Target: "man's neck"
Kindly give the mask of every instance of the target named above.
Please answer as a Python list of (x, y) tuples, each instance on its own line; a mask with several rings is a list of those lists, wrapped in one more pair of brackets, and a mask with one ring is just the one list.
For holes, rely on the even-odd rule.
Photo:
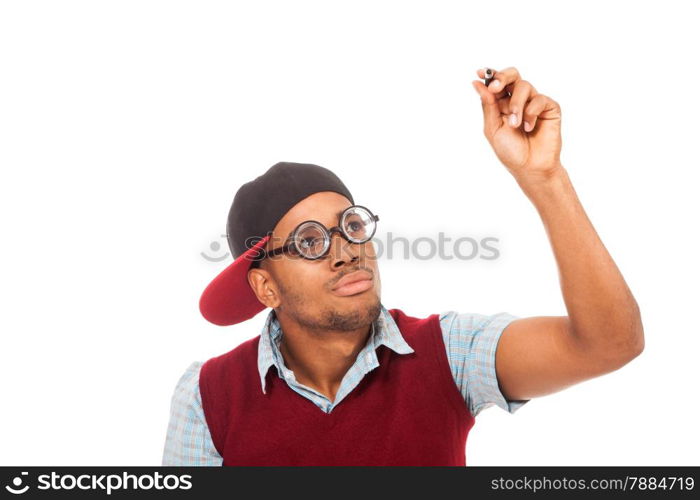
[(286, 367), (293, 371), (297, 382), (312, 388), (325, 395), (333, 402), (344, 376), (356, 360), (358, 354), (366, 344), (371, 331), (371, 325), (364, 326), (356, 330), (346, 331), (331, 331), (327, 330), (320, 335), (308, 332), (298, 325), (284, 323), (280, 320), (283, 333), (280, 348)]

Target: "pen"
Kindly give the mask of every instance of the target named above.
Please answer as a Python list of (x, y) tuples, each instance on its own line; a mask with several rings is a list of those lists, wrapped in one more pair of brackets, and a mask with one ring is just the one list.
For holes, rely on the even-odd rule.
[(487, 87), (493, 79), (496, 71), (490, 68), (485, 68), (485, 77), (484, 82)]

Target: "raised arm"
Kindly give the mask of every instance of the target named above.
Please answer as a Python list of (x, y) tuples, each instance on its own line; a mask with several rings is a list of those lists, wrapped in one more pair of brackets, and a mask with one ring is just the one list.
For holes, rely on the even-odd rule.
[[(500, 85), (486, 87), (481, 81), (474, 81), (473, 85), (481, 97), (484, 114), (484, 133), (500, 160), (512, 174), (541, 217), (558, 266), (562, 292), (568, 316), (538, 316), (515, 320), (503, 331), (496, 354), (496, 370), (500, 387), (505, 398), (514, 400), (527, 399), (555, 392), (573, 384), (618, 369), (640, 354), (644, 346), (644, 334), (639, 308), (622, 275), (589, 220), (576, 194), (567, 172), (560, 162), (561, 138), (560, 132), (561, 112), (558, 104), (550, 98), (538, 93), (530, 83), (521, 79), (516, 68), (508, 68), (495, 74)], [(508, 121), (513, 113), (515, 121)]]

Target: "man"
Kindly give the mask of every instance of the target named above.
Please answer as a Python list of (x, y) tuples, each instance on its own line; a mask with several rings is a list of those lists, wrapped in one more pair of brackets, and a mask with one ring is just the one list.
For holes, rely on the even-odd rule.
[(465, 442), (478, 412), (495, 404), (512, 413), (531, 399), (618, 369), (643, 352), (643, 329), (638, 305), (583, 210), (561, 161), (560, 108), (554, 100), (541, 94), (512, 67), (497, 72), (487, 88), (481, 81), (471, 82), (481, 99), (485, 135), (495, 152), (539, 212), (555, 255), (568, 316), (518, 318), (504, 312), (490, 316), (449, 312), (418, 319), (398, 309), (386, 310), (380, 301), (380, 276), (372, 241), (379, 217), (355, 202), (349, 191), (331, 171), (313, 164), (279, 163), (238, 190), (229, 213), (227, 236), (235, 261), (210, 283), (199, 302), (202, 315), (214, 324), (229, 325), (245, 321), (266, 307), (272, 308), (260, 335), (205, 363), (194, 362), (177, 383), (162, 465), (466, 465)]

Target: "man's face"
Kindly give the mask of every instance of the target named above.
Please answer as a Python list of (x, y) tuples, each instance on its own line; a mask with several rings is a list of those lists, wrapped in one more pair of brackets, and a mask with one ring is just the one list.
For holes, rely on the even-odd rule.
[[(259, 269), (250, 269), (248, 279), (259, 300), (269, 307), (274, 307), (279, 317), (285, 315), (302, 326), (314, 330), (354, 330), (368, 325), (376, 319), (380, 312), (380, 294), (381, 286), (374, 245), (371, 240), (362, 244), (352, 244), (335, 231), (332, 236), (328, 255), (316, 260), (308, 260), (294, 254), (286, 253), (266, 258)], [(290, 209), (274, 228), (272, 237), (265, 246), (265, 250), (281, 247), (297, 225), (303, 221), (315, 220), (329, 228), (338, 225), (338, 213), (353, 204), (346, 197), (334, 192), (320, 192), (309, 196)], [(355, 289), (335, 290), (338, 280), (357, 270), (366, 271), (372, 278), (367, 287), (355, 285)]]

